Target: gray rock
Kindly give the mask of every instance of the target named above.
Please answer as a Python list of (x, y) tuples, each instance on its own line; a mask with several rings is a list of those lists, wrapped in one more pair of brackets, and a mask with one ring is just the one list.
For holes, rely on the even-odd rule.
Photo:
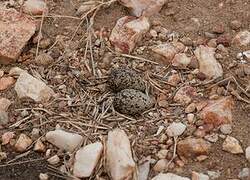
[(144, 92), (146, 88), (146, 87), (145, 83), (140, 75), (136, 72), (130, 69), (126, 68), (114, 68), (116, 69), (112, 69), (109, 78), (108, 83), (110, 87), (113, 91), (118, 92), (125, 89), (133, 89), (138, 90)]
[(0, 125), (5, 125), (9, 122), (8, 113), (4, 111), (0, 111)]
[(219, 171), (215, 172), (217, 171), (207, 171), (207, 173), (211, 179), (216, 179), (220, 177), (221, 173)]
[(176, 123), (174, 122), (167, 128), (166, 132), (168, 136), (173, 137), (180, 136), (185, 131), (186, 127), (186, 125), (180, 122)]
[(132, 89), (126, 89), (116, 94), (114, 101), (114, 106), (115, 110), (123, 114), (127, 114), (132, 115), (139, 114), (149, 109), (153, 106), (153, 99), (140, 91)]
[(247, 160), (250, 162), (250, 146), (248, 146), (245, 151), (245, 155)]
[(232, 125), (230, 124), (223, 124), (222, 126), (221, 124), (220, 130), (223, 134), (227, 135), (232, 133)]
[(243, 168), (242, 171), (239, 172), (238, 177), (242, 179), (243, 178), (245, 178), (250, 177), (250, 169), (248, 168)]

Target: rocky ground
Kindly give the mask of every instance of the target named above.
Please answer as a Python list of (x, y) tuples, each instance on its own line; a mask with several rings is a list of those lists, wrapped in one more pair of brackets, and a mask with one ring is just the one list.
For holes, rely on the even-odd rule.
[(74, 179), (121, 180), (125, 179), (154, 180), (203, 180), (214, 179), (223, 180), (250, 179), (250, 4), (247, 0), (201, 0), (191, 1), (175, 0), (106, 0), (100, 1), (68, 0), (30, 0), (24, 1), (2, 0), (0, 4), (0, 141), (0, 180), (29, 179)]

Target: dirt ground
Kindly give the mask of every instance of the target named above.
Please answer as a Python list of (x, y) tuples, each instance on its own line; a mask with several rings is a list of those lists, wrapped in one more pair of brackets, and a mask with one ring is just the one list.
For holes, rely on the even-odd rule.
[[(126, 131), (131, 141), (135, 160), (139, 160), (150, 155), (153, 159), (157, 159), (156, 154), (161, 146), (158, 141), (159, 137), (154, 136), (160, 125), (166, 126), (165, 121), (170, 122), (177, 119), (182, 121), (184, 108), (179, 106), (167, 106), (164, 111), (166, 116), (162, 115), (162, 109), (154, 109), (150, 115), (146, 114), (139, 117), (133, 117), (127, 119), (116, 114), (112, 114), (105, 119), (96, 117), (101, 114), (102, 106), (108, 105), (113, 96), (106, 87), (105, 79), (108, 74), (110, 67), (103, 67), (102, 63), (105, 53), (109, 51), (106, 47), (102, 49), (99, 45), (93, 48), (94, 57), (96, 68), (100, 70), (99, 77), (94, 77), (87, 69), (83, 60), (86, 41), (79, 42), (86, 37), (86, 21), (79, 29), (76, 35), (65, 50), (65, 43), (69, 41), (81, 20), (69, 18), (76, 15), (76, 10), (83, 1), (77, 0), (48, 0), (49, 12), (53, 17), (46, 17), (42, 29), (43, 35), (51, 40), (51, 45), (57, 41), (52, 48), (40, 49), (40, 51), (49, 52), (56, 61), (46, 68), (37, 66), (33, 62), (35, 55), (36, 45), (31, 42), (25, 50), (21, 58), (24, 62), (6, 66), (0, 65), (6, 72), (13, 66), (18, 66), (27, 70), (34, 75), (38, 74), (62, 97), (45, 104), (38, 104), (28, 101), (19, 101), (13, 88), (0, 93), (0, 97), (5, 97), (13, 101), (9, 115), (12, 123), (21, 119), (19, 109), (27, 108), (29, 113), (34, 113), (30, 122), (15, 129), (7, 128), (0, 129), (0, 134), (14, 129), (18, 134), (22, 132), (29, 134), (35, 126), (40, 128), (42, 136), (50, 130), (54, 129), (57, 123), (64, 128), (79, 133), (85, 137), (85, 144), (99, 140), (104, 141), (109, 130), (119, 126)], [(179, 37), (189, 37), (194, 41), (204, 37), (204, 32), (210, 32), (217, 24), (223, 24), (225, 28), (225, 33), (232, 37), (240, 30), (250, 30), (250, 0), (170, 0), (159, 13), (151, 18), (152, 25), (159, 24), (169, 30), (178, 33)], [(2, 151), (8, 152), (8, 159), (0, 162), (0, 180), (29, 180), (38, 179), (39, 173), (48, 173), (51, 179), (73, 179), (67, 174), (60, 173), (58, 165), (55, 169), (47, 164), (44, 153), (39, 154), (32, 151), (27, 155), (10, 162), (18, 155), (11, 146), (2, 146)], [(212, 151), (203, 163), (192, 160), (182, 167), (175, 166), (170, 172), (189, 177), (192, 171), (203, 172), (219, 170), (221, 174), (218, 180), (224, 180), (237, 178), (239, 172), (245, 167), (250, 167), (244, 155), (233, 155), (222, 150), (222, 138), (212, 145)], [(250, 105), (236, 99), (235, 108), (233, 114), (233, 131), (232, 136), (239, 140), (243, 149), (250, 145)], [(118, 19), (129, 14), (129, 11), (118, 3), (114, 3), (109, 7), (99, 10), (95, 17), (93, 29), (97, 31), (105, 30), (109, 34)], [(229, 55), (220, 60), (225, 74), (235, 73), (237, 67), (236, 54), (250, 48), (250, 47), (240, 48), (229, 46)], [(156, 70), (154, 65), (127, 58), (118, 57), (113, 53), (111, 66), (116, 64), (134, 67), (142, 67), (138, 70), (143, 73)], [(81, 120), (89, 124), (104, 127), (99, 129), (82, 126), (78, 128), (67, 122), (72, 120)], [(101, 177), (108, 179), (106, 172), (101, 166), (90, 179), (97, 179)], [(147, 46), (146, 46), (146, 50), (138, 56), (157, 62)], [(237, 32), (229, 27), (232, 20), (239, 20), (243, 24)], [(146, 37), (136, 47), (151, 45), (150, 37)], [(209, 97), (210, 90), (206, 87), (198, 87), (205, 97)], [(52, 154), (59, 153), (51, 144), (45, 143), (47, 147), (53, 149)], [(172, 70), (168, 67), (160, 66), (167, 72)], [(150, 170), (150, 178), (157, 174), (152, 170)], [(97, 102), (99, 110), (95, 109), (93, 102)], [(65, 154), (61, 153), (61, 159), (67, 158)], [(236, 64), (235, 68), (229, 68), (231, 64)], [(154, 89), (155, 96), (160, 92)], [(185, 134), (180, 138), (185, 138), (189, 134)], [(170, 95), (174, 90), (168, 89)], [(93, 36), (93, 43), (97, 40)], [(134, 55), (138, 55), (136, 48)], [(173, 104), (171, 99), (168, 104)], [(60, 14), (64, 17), (56, 17)], [(180, 73), (186, 73), (181, 69)]]

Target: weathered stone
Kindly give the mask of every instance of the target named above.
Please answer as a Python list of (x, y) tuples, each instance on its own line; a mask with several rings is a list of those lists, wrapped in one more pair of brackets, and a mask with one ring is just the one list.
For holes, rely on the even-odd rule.
[(41, 53), (35, 58), (35, 62), (37, 65), (46, 66), (51, 65), (54, 61), (53, 59), (49, 54), (45, 53)]
[(159, 174), (152, 179), (153, 180), (190, 180), (190, 179), (186, 177), (182, 177), (172, 173), (163, 174), (165, 173), (161, 173)]
[(182, 156), (186, 158), (191, 158), (196, 157), (202, 155), (208, 155), (211, 145), (210, 143), (206, 141), (201, 138), (195, 139), (197, 138), (188, 138), (183, 140), (182, 140), (178, 142), (177, 149), (178, 155)]
[(248, 46), (250, 43), (250, 32), (246, 30), (244, 31), (242, 31), (237, 34), (233, 39), (233, 41), (232, 39), (233, 44), (240, 46)]
[(181, 87), (176, 93), (174, 97), (174, 101), (183, 105), (189, 104), (192, 100), (194, 98), (197, 96), (197, 93), (195, 88), (190, 86), (183, 86), (185, 87)]
[(204, 73), (208, 78), (217, 78), (222, 76), (223, 74), (223, 70), (221, 64), (216, 60), (214, 54), (215, 56), (215, 48), (207, 47), (202, 45), (198, 47), (197, 47), (194, 53), (198, 60), (199, 64), (199, 68), (200, 72)]
[(182, 135), (183, 133), (186, 129), (186, 125), (180, 122), (176, 123), (174, 122), (169, 126), (168, 127), (166, 131), (167, 135), (171, 137), (176, 137)]
[(169, 83), (174, 86), (177, 86), (181, 81), (181, 79), (178, 73), (174, 73), (168, 77), (168, 83)]
[(26, 2), (25, 0), (23, 7), (23, 11), (28, 14), (37, 15), (43, 15), (41, 14), (46, 13), (48, 12), (48, 8), (46, 2), (43, 0), (27, 0)]
[(47, 160), (49, 164), (54, 165), (58, 164), (60, 161), (60, 157), (59, 159), (58, 155), (55, 155), (53, 156), (48, 159)]
[(46, 135), (46, 140), (59, 148), (67, 151), (72, 152), (78, 147), (80, 146), (83, 140), (83, 137), (80, 135), (75, 133), (71, 133), (58, 129), (57, 130), (48, 132)]
[(150, 169), (150, 159), (148, 160), (142, 164), (139, 165), (138, 170), (138, 179), (141, 180), (147, 180), (148, 178), (149, 173)]
[(2, 137), (2, 145), (5, 145), (9, 143), (11, 139), (13, 139), (15, 137), (15, 133), (13, 132), (7, 132), (3, 134)]
[(9, 71), (9, 76), (11, 76), (18, 77), (21, 73), (28, 72), (18, 67), (12, 67)]
[(107, 153), (106, 151), (107, 157), (108, 169), (110, 173), (113, 180), (130, 179), (133, 177), (136, 171), (136, 166), (132, 156), (132, 154), (129, 139), (124, 131), (119, 129), (115, 129), (115, 130), (109, 132), (108, 134), (108, 138), (106, 147), (107, 149)]
[(250, 146), (248, 146), (245, 151), (245, 155), (246, 159), (250, 162)]
[(49, 87), (42, 81), (35, 78), (29, 74), (27, 73), (21, 73), (18, 79), (17, 80), (15, 87), (15, 91), (16, 91), (19, 98), (30, 98), (35, 101), (38, 102), (43, 102), (47, 101), (54, 95), (54, 91)]
[(99, 160), (103, 149), (103, 147), (102, 143), (98, 142), (96, 143), (90, 144), (80, 149), (76, 152), (74, 165), (73, 172), (74, 176), (75, 176), (80, 178), (92, 176), (91, 175)]
[(232, 133), (232, 125), (230, 124), (224, 124), (220, 126), (220, 130), (223, 134), (227, 135)]
[(4, 111), (0, 111), (0, 125), (4, 125), (8, 124), (9, 120), (8, 115), (8, 113)]
[(0, 91), (4, 90), (8, 88), (14, 84), (15, 83), (15, 79), (12, 77), (3, 77), (1, 78), (0, 79)]
[(0, 111), (7, 111), (10, 105), (11, 105), (11, 101), (8, 99), (4, 98), (0, 98)]
[(163, 149), (161, 150), (157, 153), (157, 157), (160, 159), (165, 159), (167, 157), (168, 151), (167, 149)]
[(138, 17), (143, 16), (150, 16), (159, 12), (164, 4), (168, 1), (165, 0), (120, 0), (121, 3), (125, 6), (131, 9), (133, 14), (134, 15)]
[(34, 151), (39, 152), (45, 152), (46, 151), (46, 147), (42, 142), (40, 139), (38, 139), (34, 146)]
[(148, 18), (144, 17), (139, 18), (137, 19), (133, 17), (127, 16), (120, 18), (117, 22), (111, 33), (110, 38), (109, 38), (111, 43), (112, 43), (115, 48), (115, 50), (121, 52), (126, 53), (130, 53), (135, 47), (137, 42), (141, 40), (144, 34), (149, 30), (150, 26)]
[(7, 64), (14, 62), (17, 60), (23, 49), (29, 40), (33, 35), (35, 32), (36, 27), (34, 21), (25, 16), (25, 15), (18, 12), (14, 9), (0, 9), (0, 63)]
[(153, 170), (156, 172), (162, 172), (166, 169), (168, 164), (168, 160), (164, 159), (159, 159), (161, 160), (157, 161), (158, 162), (154, 165)]
[(152, 48), (152, 51), (157, 54), (158, 54), (165, 58), (164, 59), (163, 64), (167, 64), (171, 63), (171, 62), (177, 53), (184, 52), (182, 51), (186, 48), (185, 47), (182, 43), (178, 42), (172, 42), (170, 43), (166, 43), (160, 44)]
[(209, 176), (206, 175), (202, 173), (198, 173), (194, 171), (192, 173), (192, 180), (209, 180)]
[(243, 150), (239, 143), (239, 142), (236, 138), (229, 136), (227, 136), (227, 137), (223, 143), (223, 150), (229, 152), (233, 154), (239, 154), (243, 153)]
[(191, 63), (191, 59), (190, 57), (186, 57), (188, 56), (184, 53), (178, 53), (180, 54), (176, 54), (172, 62), (172, 65), (177, 68), (182, 69), (188, 68), (186, 67)]
[(209, 101), (207, 106), (200, 112), (200, 116), (206, 124), (210, 124), (214, 126), (215, 127), (217, 127), (223, 124), (228, 124), (232, 123), (232, 111), (234, 103), (232, 98), (230, 97), (224, 97), (217, 100), (213, 100)]
[(247, 178), (248, 180), (250, 177), (250, 168), (243, 168), (240, 172), (239, 171), (238, 178), (243, 179)]
[(25, 150), (32, 144), (32, 140), (26, 135), (24, 134), (20, 134), (20, 135), (15, 145), (15, 147), (16, 151), (21, 152), (27, 151)]

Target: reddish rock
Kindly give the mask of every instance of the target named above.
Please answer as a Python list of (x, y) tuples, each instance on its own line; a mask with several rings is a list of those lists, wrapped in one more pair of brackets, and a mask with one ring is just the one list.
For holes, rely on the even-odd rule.
[(25, 15), (18, 12), (14, 9), (0, 9), (0, 59), (0, 63), (7, 64), (14, 62), (15, 62), (21, 53), (23, 49), (29, 40), (33, 35), (35, 32), (36, 27), (34, 21), (30, 19), (26, 16)]
[(196, 97), (197, 95), (196, 89), (193, 87), (189, 86), (185, 86), (181, 88), (180, 88), (177, 92), (174, 97), (174, 101), (183, 105), (188, 104), (192, 101), (192, 99)]
[(178, 155), (187, 158), (193, 158), (202, 155), (208, 155), (211, 145), (210, 143), (201, 138), (195, 139), (197, 138), (189, 138), (182, 140), (178, 142), (177, 149)]
[(110, 38), (109, 38), (111, 43), (112, 43), (115, 48), (115, 50), (124, 53), (129, 53), (134, 49), (137, 42), (140, 41), (144, 34), (149, 30), (150, 26), (148, 18), (144, 17), (139, 18), (137, 19), (133, 17), (129, 16), (125, 16), (125, 17), (120, 18), (117, 22), (111, 33)]
[(0, 91), (4, 90), (8, 88), (15, 83), (15, 79), (12, 77), (2, 77), (0, 80)]
[(120, 0), (121, 3), (125, 6), (131, 9), (132, 13), (136, 16), (139, 17), (143, 15), (144, 16), (150, 16), (159, 12), (164, 4), (168, 1), (166, 0)]
[(217, 44), (221, 44), (225, 46), (225, 47), (229, 47), (231, 43), (231, 38), (229, 34), (222, 34), (224, 35), (220, 35), (217, 39), (216, 42)]
[(155, 53), (160, 55), (164, 57), (164, 59), (163, 64), (167, 64), (171, 63), (171, 62), (177, 53), (183, 52), (185, 48), (185, 47), (182, 43), (178, 42), (172, 42), (170, 43), (164, 43), (156, 46), (152, 48), (152, 51)]
[(210, 124), (216, 127), (223, 124), (228, 124), (232, 123), (232, 111), (234, 103), (232, 98), (230, 97), (224, 97), (217, 100), (214, 100), (208, 101), (208, 105), (200, 112), (200, 116), (206, 124)]
[(215, 33), (221, 34), (225, 32), (225, 28), (223, 24), (221, 23), (222, 24), (218, 24), (213, 27), (212, 32)]
[(15, 137), (15, 133), (13, 132), (9, 132), (11, 131), (4, 133), (2, 136), (2, 145), (5, 145), (9, 143), (11, 139), (13, 139)]

